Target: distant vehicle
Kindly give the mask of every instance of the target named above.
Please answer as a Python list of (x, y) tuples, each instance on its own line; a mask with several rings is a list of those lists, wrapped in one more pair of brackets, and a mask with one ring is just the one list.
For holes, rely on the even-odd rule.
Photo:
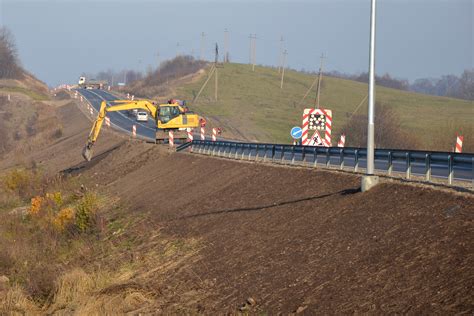
[(87, 89), (102, 89), (108, 84), (107, 81), (102, 81), (91, 79), (86, 79), (86, 77), (82, 76), (79, 79), (78, 83), (79, 87)]
[(132, 116), (136, 117), (138, 113), (138, 109), (130, 109), (132, 110), (128, 110), (128, 116)]
[(146, 112), (140, 111), (139, 111), (136, 116), (136, 120), (139, 121), (143, 121), (147, 122), (148, 120), (148, 114)]

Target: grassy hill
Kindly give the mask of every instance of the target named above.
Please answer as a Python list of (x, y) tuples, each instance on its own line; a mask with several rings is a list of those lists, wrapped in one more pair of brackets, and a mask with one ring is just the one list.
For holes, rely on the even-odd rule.
[[(303, 108), (314, 107), (315, 99), (315, 88), (308, 96), (304, 102), (300, 102), (316, 76), (290, 70), (285, 72), (284, 88), (280, 90), (280, 74), (273, 68), (257, 66), (253, 73), (249, 65), (241, 64), (226, 64), (223, 68), (218, 68), (219, 88), (218, 101), (214, 101), (214, 77), (210, 80), (192, 109), (209, 118), (213, 125), (223, 126), (232, 136), (239, 136), (244, 139), (287, 143), (291, 141), (289, 133), (292, 126), (300, 126)], [(376, 101), (394, 109), (401, 123), (401, 128), (417, 140), (421, 147), (426, 149), (449, 150), (454, 142), (456, 132), (465, 133), (465, 148), (474, 152), (468, 134), (473, 135), (472, 121), (474, 116), (474, 107), (472, 102), (450, 98), (431, 96), (381, 87), (376, 87)], [(342, 132), (346, 132), (349, 145), (351, 132), (343, 130), (344, 125), (367, 95), (367, 84), (337, 78), (323, 77), (320, 101), (322, 107), (333, 110), (333, 133), (336, 138)], [(206, 80), (209, 69), (206, 69), (206, 74), (199, 79), (182, 85), (176, 89), (176, 96), (191, 101)], [(357, 110), (357, 115), (367, 115), (367, 100)]]

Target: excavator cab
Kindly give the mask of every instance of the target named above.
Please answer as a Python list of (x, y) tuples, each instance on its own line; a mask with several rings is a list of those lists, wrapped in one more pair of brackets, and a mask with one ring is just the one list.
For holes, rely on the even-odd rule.
[(177, 105), (164, 105), (159, 107), (158, 113), (158, 117), (160, 121), (164, 124), (168, 123), (170, 120), (180, 115), (182, 113)]

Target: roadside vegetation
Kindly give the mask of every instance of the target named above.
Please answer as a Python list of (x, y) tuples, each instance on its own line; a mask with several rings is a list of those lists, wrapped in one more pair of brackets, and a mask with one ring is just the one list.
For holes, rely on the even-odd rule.
[(154, 278), (166, 273), (167, 269), (183, 262), (196, 252), (197, 242), (192, 240), (170, 239), (162, 237), (157, 230), (145, 229), (146, 214), (132, 215), (127, 212), (110, 197), (85, 185), (86, 179), (64, 175), (48, 176), (40, 170), (20, 168), (4, 173), (0, 176), (0, 280), (0, 314), (18, 313), (23, 314), (90, 313), (123, 313), (148, 309), (155, 310), (166, 298), (155, 298), (156, 294), (160, 293), (163, 280)]

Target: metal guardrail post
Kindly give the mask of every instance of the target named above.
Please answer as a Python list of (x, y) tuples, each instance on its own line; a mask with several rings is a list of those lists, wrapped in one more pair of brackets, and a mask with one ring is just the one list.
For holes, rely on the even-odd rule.
[(329, 168), (330, 164), (330, 154), (329, 147), (327, 147), (326, 150), (326, 168)]
[(291, 164), (293, 165), (295, 162), (295, 146), (292, 146), (292, 152), (291, 150), (292, 155)]
[(210, 146), (212, 146), (212, 150), (211, 155), (214, 156), (215, 156), (215, 154), (216, 144), (214, 143)]
[(302, 146), (302, 165), (305, 166), (306, 164), (306, 147), (304, 146)]
[(450, 155), (448, 155), (448, 173), (449, 171), (448, 180), (448, 184), (452, 184), (454, 176), (453, 163), (453, 157), (450, 153)]
[(241, 148), (242, 151), (241, 156), (241, 160), (243, 160), (245, 155), (245, 145), (242, 145)]
[(248, 147), (249, 147), (248, 159), (246, 160), (251, 160), (252, 145), (250, 143)]
[(281, 156), (280, 160), (283, 164), (284, 160), (284, 154), (285, 150), (284, 152), (284, 147), (282, 144), (281, 149)]
[(275, 154), (276, 149), (275, 151), (275, 145), (272, 145), (272, 162), (274, 162)]
[(471, 164), (472, 168), (472, 186), (474, 189), (474, 156), (472, 159), (472, 166)]
[(355, 152), (354, 161), (354, 172), (358, 172), (359, 166), (359, 152), (356, 148)]
[(388, 168), (387, 172), (389, 176), (391, 176), (393, 171), (393, 160), (392, 153), (390, 150), (388, 153)]
[(317, 147), (314, 147), (314, 151), (313, 162), (313, 167), (317, 167), (318, 158), (317, 151)]
[(410, 179), (411, 175), (411, 157), (410, 152), (407, 152), (406, 155), (406, 179)]
[(264, 148), (264, 153), (263, 162), (266, 162), (267, 156), (267, 146), (265, 143)]
[(219, 156), (220, 158), (221, 154), (221, 146), (222, 146), (220, 142), (219, 142), (217, 146), (218, 148), (217, 156)]
[(430, 181), (431, 179), (431, 156), (430, 154), (426, 154), (425, 157), (425, 179), (426, 181)]
[(238, 159), (238, 151), (239, 147), (238, 144), (236, 144), (235, 149), (234, 159)]
[(344, 150), (342, 147), (340, 150), (340, 170), (343, 170), (344, 166)]
[(259, 146), (257, 142), (256, 149), (256, 154), (255, 161), (258, 161), (259, 157)]

